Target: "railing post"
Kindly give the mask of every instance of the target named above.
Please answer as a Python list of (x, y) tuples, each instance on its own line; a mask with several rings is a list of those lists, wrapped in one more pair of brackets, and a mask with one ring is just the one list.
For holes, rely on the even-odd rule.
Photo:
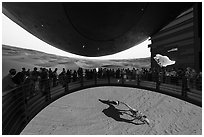
[(81, 76), (81, 87), (85, 86), (84, 85), (83, 76)]
[(156, 75), (156, 90), (159, 91), (160, 89), (160, 85), (161, 81), (160, 83), (160, 77), (159, 73), (157, 74)]
[(110, 75), (108, 75), (108, 84), (110, 84)]
[(95, 85), (97, 85), (97, 73), (96, 71), (94, 75)]
[(182, 95), (183, 97), (187, 97), (187, 89), (188, 91), (187, 82), (187, 78), (184, 76), (182, 76)]
[(65, 92), (67, 93), (69, 90), (69, 85), (68, 80), (66, 80), (65, 85)]
[(122, 72), (121, 77), (122, 81), (122, 85), (124, 85), (124, 74)]
[(65, 81), (66, 79), (65, 84), (65, 92), (69, 92), (69, 83), (70, 81), (68, 76), (66, 74)]
[(49, 79), (46, 79), (45, 83), (46, 85), (47, 99), (47, 101), (50, 101), (51, 99), (51, 93), (50, 88)]
[[(26, 92), (27, 92), (29, 91), (25, 90), (24, 86), (23, 88), (24, 84), (22, 87), (24, 99), (24, 111), (26, 112), (24, 112), (26, 119), (25, 118), (26, 122), (26, 125), (28, 123), (29, 119), (29, 117), (27, 107), (27, 96)], [(26, 86), (27, 86), (27, 85), (26, 84)], [(30, 86), (30, 85), (29, 84), (29, 86)], [(30, 89), (29, 88), (29, 90), (30, 90)]]
[(158, 79), (156, 82), (156, 90), (159, 91), (160, 87), (159, 89), (160, 85), (160, 81)]
[(139, 74), (136, 75), (137, 79), (137, 85), (140, 86), (140, 81)]

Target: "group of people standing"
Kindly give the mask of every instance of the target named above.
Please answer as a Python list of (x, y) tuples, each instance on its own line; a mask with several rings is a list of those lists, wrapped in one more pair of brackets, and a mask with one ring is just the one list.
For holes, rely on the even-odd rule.
[(34, 67), (34, 68), (31, 72), (30, 69), (27, 70), (24, 68), (21, 69), (23, 70), (17, 73), (15, 69), (11, 69), (9, 70), (9, 74), (4, 77), (2, 83), (2, 88), (3, 92), (7, 91), (15, 87), (23, 85), (25, 86), (27, 84), (29, 88), (30, 92), (29, 94), (32, 95), (39, 91), (43, 91), (42, 92), (46, 91), (47, 86), (48, 87), (55, 87), (59, 84), (65, 86), (66, 83), (74, 82), (80, 80), (84, 79), (84, 78), (88, 80), (93, 79), (109, 78), (126, 79), (137, 79), (138, 77), (141, 79), (145, 79), (151, 81), (156, 81), (156, 79), (161, 81), (159, 82), (165, 82), (167, 77), (170, 77), (173, 82), (177, 82), (178, 79), (182, 79), (183, 76), (185, 76), (187, 80), (187, 84), (192, 83), (193, 80), (201, 81), (202, 77), (202, 73), (197, 73), (192, 69), (188, 68), (185, 70), (181, 69), (175, 70), (177, 69), (173, 69), (170, 71), (168, 71), (164, 69), (161, 71), (156, 70), (158, 69), (144, 69), (146, 68), (140, 69), (135, 68), (131, 69), (127, 68), (127, 69), (122, 68), (121, 70), (120, 68), (114, 69), (103, 68), (95, 69), (86, 69), (78, 68), (78, 70), (73, 70), (67, 69), (66, 71), (64, 67), (61, 72), (58, 72), (58, 67), (53, 70), (51, 68), (47, 69), (48, 68), (40, 68), (39, 71), (37, 67)]

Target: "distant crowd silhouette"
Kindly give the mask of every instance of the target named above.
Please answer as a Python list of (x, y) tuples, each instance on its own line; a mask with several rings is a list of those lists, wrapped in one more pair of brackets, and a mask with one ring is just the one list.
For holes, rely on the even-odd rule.
[(53, 69), (42, 68), (38, 69), (36, 66), (32, 71), (29, 69), (22, 68), (22, 71), (17, 73), (13, 68), (9, 70), (9, 74), (4, 77), (2, 81), (2, 88), (3, 92), (10, 90), (13, 88), (18, 87), (24, 85), (24, 87), (28, 86), (29, 91), (27, 96), (32, 96), (38, 93), (39, 91), (46, 94), (46, 87), (55, 87), (59, 85), (65, 86), (67, 83), (85, 80), (108, 79), (115, 78), (117, 79), (138, 81), (142, 80), (153, 81), (157, 82), (177, 85), (181, 85), (181, 81), (186, 88), (186, 89), (193, 88), (200, 90), (202, 89), (202, 72), (197, 73), (194, 69), (190, 68), (182, 69), (183, 68), (177, 69), (173, 68), (169, 70), (165, 68), (161, 69), (152, 68), (146, 69), (148, 68), (140, 68), (142, 69), (135, 68), (131, 69), (127, 68), (126, 69), (122, 68), (112, 69), (108, 68), (90, 69), (86, 69), (78, 68), (78, 70), (72, 70), (63, 68), (63, 70), (58, 74), (58, 68)]

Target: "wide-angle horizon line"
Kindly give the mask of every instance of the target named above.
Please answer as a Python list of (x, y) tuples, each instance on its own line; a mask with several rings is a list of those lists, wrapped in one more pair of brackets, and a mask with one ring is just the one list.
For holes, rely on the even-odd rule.
[[(150, 51), (148, 48), (148, 44), (152, 42), (148, 38), (143, 42), (123, 51), (114, 54), (97, 57), (93, 57), (83, 56), (64, 51), (49, 44), (41, 40), (18, 25), (2, 13), (2, 44), (6, 45), (10, 45), (10, 46), (22, 48), (34, 50), (46, 53), (51, 54), (62, 56), (69, 57), (84, 59), (89, 59), (104, 60), (123, 59), (130, 59), (143, 58), (150, 57)], [(140, 55), (142, 50), (142, 55), (138, 56), (139, 53)]]

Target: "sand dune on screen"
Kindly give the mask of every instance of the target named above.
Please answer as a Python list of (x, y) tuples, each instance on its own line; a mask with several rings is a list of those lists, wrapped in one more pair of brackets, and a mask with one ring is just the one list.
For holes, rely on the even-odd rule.
[(11, 46), (6, 45), (2, 45), (2, 76), (4, 77), (8, 72), (10, 68), (14, 68), (18, 71), (21, 71), (22, 67), (24, 67), (27, 69), (33, 70), (34, 67), (41, 68), (41, 67), (50, 68), (53, 70), (58, 67), (58, 73), (62, 72), (62, 68), (75, 70), (81, 67), (85, 69), (92, 69), (101, 67), (106, 68), (128, 68), (132, 69), (133, 67), (137, 68), (146, 67), (146, 68), (150, 67), (150, 58), (119, 60), (100, 60), (82, 59), (67, 57), (54, 55), (41, 52), (33, 50), (19, 48)]

